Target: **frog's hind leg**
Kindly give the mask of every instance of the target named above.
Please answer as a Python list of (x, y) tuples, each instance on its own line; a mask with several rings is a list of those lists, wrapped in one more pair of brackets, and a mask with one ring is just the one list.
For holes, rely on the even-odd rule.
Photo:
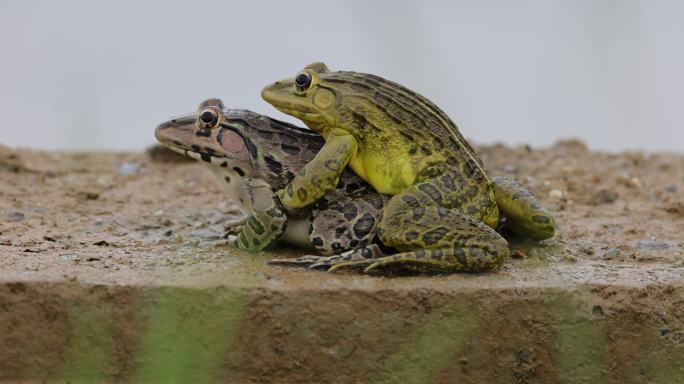
[(370, 245), (375, 237), (377, 225), (380, 219), (382, 208), (388, 197), (377, 193), (369, 193), (357, 198), (344, 198), (329, 205), (317, 213), (312, 219), (308, 234), (311, 243), (316, 250), (323, 255), (333, 255)]
[(491, 179), (494, 185), (494, 194), (497, 205), (508, 221), (511, 225), (507, 228), (513, 233), (537, 240), (541, 240), (549, 238), (553, 236), (555, 229), (555, 222), (552, 216), (531, 193), (524, 189), (520, 184), (513, 180), (505, 177), (498, 176)]
[(326, 256), (307, 255), (297, 258), (270, 259), (267, 264), (286, 266), (307, 267), (311, 269), (327, 269), (340, 263), (355, 262), (361, 262), (355, 268), (365, 267), (373, 263), (367, 260), (383, 256), (382, 252), (376, 244), (371, 244), (376, 234), (376, 228), (381, 216), (381, 210), (388, 197), (377, 193), (369, 193), (357, 198), (343, 198), (328, 205), (313, 215), (308, 230), (308, 235), (311, 244), (317, 251)]
[(444, 249), (424, 249), (406, 252), (380, 258), (373, 262), (364, 269), (364, 273), (369, 273), (375, 270), (390, 269), (394, 268), (405, 271), (430, 274), (431, 273), (470, 272), (474, 271), (481, 272), (492, 270), (498, 268), (499, 262), (486, 262), (479, 266), (475, 266), (475, 257), (484, 260), (494, 260), (491, 254), (486, 254), (477, 248), (470, 249), (456, 248), (446, 248)]
[(494, 270), (501, 266), (510, 254), (507, 242), (489, 226), (457, 211), (437, 206), (411, 208), (394, 218), (391, 228), (399, 228), (399, 230), (383, 229), (381, 237), (384, 244), (405, 251), (397, 254), (370, 260), (351, 261), (337, 264), (330, 268), (331, 273), (341, 269), (364, 267), (366, 272), (382, 269), (426, 273), (477, 272), (485, 272)]
[[(368, 272), (381, 267), (389, 267), (402, 269), (404, 265), (408, 271), (451, 272), (483, 272), (495, 270), (509, 257), (510, 251), (506, 240), (492, 228), (498, 221), (498, 210), (495, 203), (492, 188), (485, 180), (447, 167), (437, 167), (426, 172), (423, 179), (399, 194), (392, 197), (383, 210), (382, 218), (378, 226), (378, 237), (384, 245), (397, 249), (402, 253), (377, 259), (367, 268)], [(341, 264), (337, 269), (345, 267)]]

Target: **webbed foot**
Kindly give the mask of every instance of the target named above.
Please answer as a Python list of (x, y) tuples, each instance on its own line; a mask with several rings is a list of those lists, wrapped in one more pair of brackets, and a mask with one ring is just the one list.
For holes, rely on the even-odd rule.
[(293, 259), (286, 258), (280, 259), (272, 259), (267, 261), (267, 264), (272, 265), (303, 267), (310, 269), (325, 270), (330, 272), (341, 269), (355, 269), (365, 267), (371, 264), (375, 258), (382, 256), (382, 252), (376, 244), (372, 244), (366, 247), (348, 251), (337, 255), (329, 256), (324, 256), (308, 255)]

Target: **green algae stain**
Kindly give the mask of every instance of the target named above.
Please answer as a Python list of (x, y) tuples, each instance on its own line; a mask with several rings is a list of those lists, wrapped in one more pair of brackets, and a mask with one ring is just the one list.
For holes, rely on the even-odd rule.
[(114, 343), (113, 326), (110, 314), (110, 308), (96, 303), (87, 303), (83, 305), (72, 307), (70, 312), (72, 320), (72, 338), (70, 346), (61, 375), (66, 383), (89, 383), (106, 382), (110, 375), (111, 369), (116, 362), (112, 360), (114, 349)]
[(474, 314), (466, 305), (450, 305), (435, 313), (408, 343), (388, 360), (383, 370), (372, 382), (377, 383), (393, 383), (414, 384), (430, 383), (435, 376), (445, 367), (456, 359), (458, 352), (477, 326)]
[(677, 349), (673, 347), (664, 347), (658, 348), (653, 344), (644, 353), (641, 360), (636, 366), (633, 377), (644, 379), (642, 382), (646, 382), (654, 384), (663, 384), (684, 383), (684, 365), (681, 364), (684, 362), (684, 348)]
[(606, 339), (602, 330), (595, 320), (588, 318), (589, 314), (585, 313), (581, 308), (579, 302), (575, 302), (572, 298), (562, 295), (552, 300), (549, 308), (552, 318), (553, 327), (556, 334), (556, 363), (561, 375), (561, 382), (569, 384), (580, 383), (604, 383), (608, 382), (604, 369), (605, 363)]
[[(633, 360), (631, 376), (634, 383), (668, 384), (679, 383), (684, 384), (684, 330), (681, 326), (681, 318), (676, 317), (676, 312), (660, 310), (651, 314), (654, 318), (641, 321), (645, 326), (641, 327), (631, 341), (641, 348), (636, 352)], [(679, 288), (678, 292), (673, 289), (674, 297), (684, 297), (684, 288)], [(664, 321), (667, 317), (669, 321)]]
[(238, 328), (239, 321), (242, 317), (247, 300), (246, 295), (240, 292), (232, 292), (221, 290), (210, 293), (194, 290), (172, 289), (161, 289), (155, 293), (152, 307), (148, 309), (149, 317), (143, 337), (141, 350), (138, 359), (139, 364), (134, 382), (145, 383), (195, 383), (214, 382), (224, 371), (225, 360)]

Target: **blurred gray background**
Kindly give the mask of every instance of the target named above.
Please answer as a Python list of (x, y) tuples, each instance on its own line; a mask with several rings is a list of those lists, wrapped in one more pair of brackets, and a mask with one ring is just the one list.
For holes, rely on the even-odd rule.
[(371, 72), (404, 84), (431, 99), (452, 117), (466, 137), (480, 143), (530, 144), (544, 147), (561, 138), (582, 138), (594, 149), (684, 150), (684, 2), (660, 0), (390, 1), (145, 1), (124, 0), (108, 2), (81, 0), (45, 1), (3, 0), (0, 6), (0, 144), (51, 149), (142, 149), (154, 143), (153, 128), (171, 116), (192, 112), (203, 98), (220, 96), (229, 107), (247, 108), (295, 123), (259, 98), (261, 87), (277, 79), (291, 76), (309, 62), (324, 60), (330, 68)]

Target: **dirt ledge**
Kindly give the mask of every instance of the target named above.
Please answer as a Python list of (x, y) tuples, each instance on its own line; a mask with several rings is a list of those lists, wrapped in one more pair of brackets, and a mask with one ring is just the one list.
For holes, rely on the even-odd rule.
[(343, 383), (684, 383), (684, 199), (684, 155), (590, 152), (581, 142), (565, 141), (547, 149), (495, 146), (479, 149), (491, 173), (514, 175), (544, 201), (557, 215), (559, 235), (540, 245), (513, 243), (515, 257), (495, 274), (389, 278), (320, 273), (267, 267), (262, 262), (273, 254), (249, 255), (215, 245), (223, 221), (236, 214), (231, 202), (222, 197), (220, 186), (200, 164), (175, 161), (163, 154), (79, 154), (0, 149), (0, 381), (140, 382)]

